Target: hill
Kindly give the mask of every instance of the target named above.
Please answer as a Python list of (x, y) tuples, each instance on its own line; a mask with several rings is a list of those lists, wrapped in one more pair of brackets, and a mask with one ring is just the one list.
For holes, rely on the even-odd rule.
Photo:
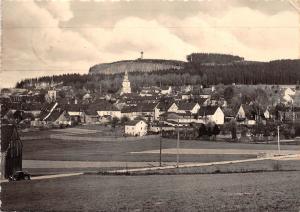
[(148, 72), (166, 70), (174, 69), (177, 70), (182, 69), (184, 66), (185, 62), (181, 61), (172, 60), (150, 59), (139, 59), (135, 60), (126, 60), (109, 63), (105, 63), (99, 64), (92, 66), (89, 70), (89, 74), (111, 74), (122, 73), (126, 71), (131, 72)]

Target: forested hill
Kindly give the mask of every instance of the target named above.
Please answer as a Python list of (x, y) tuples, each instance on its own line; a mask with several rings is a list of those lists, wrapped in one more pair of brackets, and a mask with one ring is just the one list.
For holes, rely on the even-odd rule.
[(191, 75), (199, 75), (206, 80), (208, 84), (216, 84), (220, 83), (227, 84), (233, 83), (244, 84), (295, 84), (300, 81), (300, 60), (277, 60), (273, 61), (267, 62), (262, 62), (238, 61), (226, 64), (207, 64), (192, 62), (187, 63), (183, 70), (176, 71), (177, 74), (189, 73)]
[[(300, 78), (300, 60), (279, 60), (267, 62), (263, 62), (247, 61), (240, 57), (236, 56), (217, 54), (196, 53), (187, 56), (187, 62), (168, 60), (153, 60), (147, 59), (122, 61), (106, 64), (101, 64), (93, 66), (90, 70), (89, 74), (82, 75), (76, 74), (71, 74), (56, 76), (53, 77), (54, 82), (61, 83), (80, 89), (86, 88), (90, 90), (97, 90), (101, 89), (104, 92), (116, 92), (120, 87), (123, 76), (122, 72), (126, 70), (130, 72), (129, 77), (132, 86), (134, 90), (139, 90), (142, 86), (181, 85), (199, 85), (201, 84), (205, 86), (215, 84), (230, 84), (234, 83), (239, 84), (299, 84)], [(52, 77), (40, 77), (42, 78), (30, 80), (30, 79), (23, 80), (16, 85), (17, 88), (26, 88), (32, 82), (44, 82), (51, 83)]]
[(126, 71), (131, 72), (149, 72), (161, 70), (165, 70), (174, 69), (178, 70), (183, 68), (185, 62), (181, 61), (171, 60), (149, 59), (138, 59), (136, 60), (129, 60), (119, 61), (111, 63), (107, 63), (99, 64), (92, 66), (89, 70), (89, 74), (111, 74), (122, 73)]

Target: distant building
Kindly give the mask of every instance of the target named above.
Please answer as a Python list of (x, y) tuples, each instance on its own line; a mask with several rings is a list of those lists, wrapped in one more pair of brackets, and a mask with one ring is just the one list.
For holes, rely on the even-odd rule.
[(170, 95), (172, 92), (172, 87), (170, 86), (165, 86), (161, 87), (161, 94), (164, 95)]
[(224, 120), (225, 116), (223, 112), (219, 106), (207, 106), (205, 107), (201, 107), (198, 113), (199, 118), (202, 118), (206, 123), (209, 122), (213, 122), (219, 125), (220, 125), (224, 124)]
[(130, 94), (131, 92), (131, 87), (130, 82), (128, 78), (128, 74), (126, 70), (122, 84), (121, 95), (126, 94)]
[(51, 89), (49, 90), (48, 91), (48, 101), (51, 102), (55, 102), (56, 100), (57, 95), (57, 91), (55, 89)]
[(147, 123), (143, 120), (134, 120), (125, 124), (125, 134), (135, 136), (143, 136), (147, 134)]
[(22, 143), (20, 139), (19, 135), (17, 131), (17, 127), (14, 125), (10, 125), (6, 124), (1, 126), (1, 178), (7, 178), (15, 172), (17, 171), (21, 171), (22, 169)]

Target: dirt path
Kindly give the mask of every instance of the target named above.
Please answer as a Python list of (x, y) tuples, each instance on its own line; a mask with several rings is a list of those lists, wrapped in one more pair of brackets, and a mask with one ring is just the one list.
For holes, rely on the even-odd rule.
[[(113, 161), (58, 161), (38, 160), (23, 160), (23, 168), (107, 168), (112, 167), (121, 168), (130, 167), (128, 168), (139, 167), (150, 167), (157, 166), (159, 162), (133, 162)], [(164, 163), (164, 164), (169, 165), (171, 165), (175, 163), (173, 162)]]
[[(205, 154), (203, 155), (210, 154), (235, 154), (242, 155), (240, 154), (252, 155), (256, 155), (262, 153), (266, 153), (264, 154), (271, 155), (278, 154), (278, 150), (274, 150), (246, 149), (194, 149), (180, 148), (179, 150), (179, 154), (187, 154), (185, 155), (192, 154)], [(130, 153), (134, 154), (158, 154), (160, 150), (146, 150), (148, 151), (132, 152)], [(281, 150), (281, 154), (285, 155), (290, 154), (300, 154), (300, 150)], [(166, 149), (163, 149), (163, 154), (177, 154), (177, 149), (175, 148), (170, 148)]]
[(300, 154), (295, 154), (293, 155), (289, 155), (275, 156), (259, 158), (249, 159), (242, 160), (226, 161), (215, 162), (205, 163), (188, 163), (175, 165), (159, 167), (142, 168), (130, 169), (126, 169), (109, 171), (109, 173), (121, 173), (136, 172), (151, 171), (168, 169), (181, 168), (199, 167), (215, 165), (221, 165), (228, 164), (241, 163), (257, 161), (270, 160), (289, 160), (298, 159), (300, 156)]

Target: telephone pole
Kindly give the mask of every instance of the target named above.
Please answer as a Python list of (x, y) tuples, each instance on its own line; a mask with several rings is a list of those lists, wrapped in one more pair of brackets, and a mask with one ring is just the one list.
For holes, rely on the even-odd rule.
[(179, 139), (180, 136), (179, 131), (179, 119), (178, 117), (177, 124), (177, 155), (176, 160), (177, 158), (176, 162), (176, 166), (178, 169), (179, 165), (179, 145), (180, 139), (179, 141), (180, 137)]
[(278, 149), (278, 153), (280, 156), (280, 127), (278, 124), (277, 128), (277, 132), (278, 140), (277, 138)]
[(160, 149), (159, 156), (160, 154), (159, 161), (159, 165), (161, 168), (162, 164), (162, 124), (160, 121)]

